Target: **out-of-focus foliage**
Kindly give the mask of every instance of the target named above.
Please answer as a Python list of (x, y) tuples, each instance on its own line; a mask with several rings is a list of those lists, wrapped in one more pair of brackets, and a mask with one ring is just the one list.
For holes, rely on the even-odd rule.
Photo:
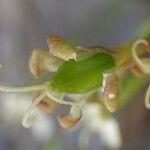
[[(145, 75), (144, 75), (140, 77), (135, 77), (133, 74), (129, 73), (127, 74), (121, 79), (120, 86), (120, 105), (121, 107), (125, 105), (130, 102), (135, 95), (143, 86), (144, 85), (148, 82), (150, 82), (150, 77)], [(144, 96), (143, 98), (143, 104), (144, 102)]]
[(142, 23), (138, 31), (137, 30), (137, 35), (140, 39), (142, 37), (148, 39), (146, 40), (150, 40), (150, 20), (147, 20), (143, 23)]

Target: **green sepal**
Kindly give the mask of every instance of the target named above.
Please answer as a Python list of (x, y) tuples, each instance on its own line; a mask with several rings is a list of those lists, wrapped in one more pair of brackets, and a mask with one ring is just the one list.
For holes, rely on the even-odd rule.
[(115, 66), (115, 62), (114, 58), (110, 55), (105, 53), (96, 53), (92, 55), (85, 59), (80, 61), (70, 60), (63, 63), (60, 67), (56, 73), (52, 78), (52, 79), (49, 84), (49, 88), (59, 92), (72, 93), (83, 93), (98, 89), (99, 88), (101, 87), (103, 79), (103, 73)]

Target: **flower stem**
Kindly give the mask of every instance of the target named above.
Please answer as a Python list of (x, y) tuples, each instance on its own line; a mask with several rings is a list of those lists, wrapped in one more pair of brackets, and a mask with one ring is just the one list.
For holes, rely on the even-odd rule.
[(48, 88), (48, 85), (46, 84), (41, 84), (37, 85), (23, 87), (13, 87), (1, 86), (0, 84), (0, 91), (9, 92), (28, 92), (35, 91), (44, 90)]

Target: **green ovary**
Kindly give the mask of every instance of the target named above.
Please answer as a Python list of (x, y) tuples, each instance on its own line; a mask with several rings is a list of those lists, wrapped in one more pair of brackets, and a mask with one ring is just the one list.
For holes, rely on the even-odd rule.
[(96, 53), (83, 60), (79, 61), (70, 60), (63, 63), (55, 74), (50, 82), (49, 87), (56, 91), (60, 92), (73, 93), (83, 93), (98, 89), (99, 88), (101, 87), (103, 79), (103, 73), (109, 70), (115, 66), (115, 62), (114, 58), (110, 55), (105, 53)]

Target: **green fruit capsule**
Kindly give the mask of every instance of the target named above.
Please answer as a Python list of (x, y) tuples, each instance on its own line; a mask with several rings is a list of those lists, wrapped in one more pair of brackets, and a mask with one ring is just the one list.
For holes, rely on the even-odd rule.
[(49, 84), (49, 88), (58, 92), (75, 93), (83, 93), (98, 89), (99, 88), (101, 87), (103, 79), (103, 73), (109, 70), (115, 66), (115, 59), (110, 55), (106, 53), (96, 53), (80, 61), (70, 60), (63, 63), (60, 67), (56, 73), (52, 78), (52, 79)]

